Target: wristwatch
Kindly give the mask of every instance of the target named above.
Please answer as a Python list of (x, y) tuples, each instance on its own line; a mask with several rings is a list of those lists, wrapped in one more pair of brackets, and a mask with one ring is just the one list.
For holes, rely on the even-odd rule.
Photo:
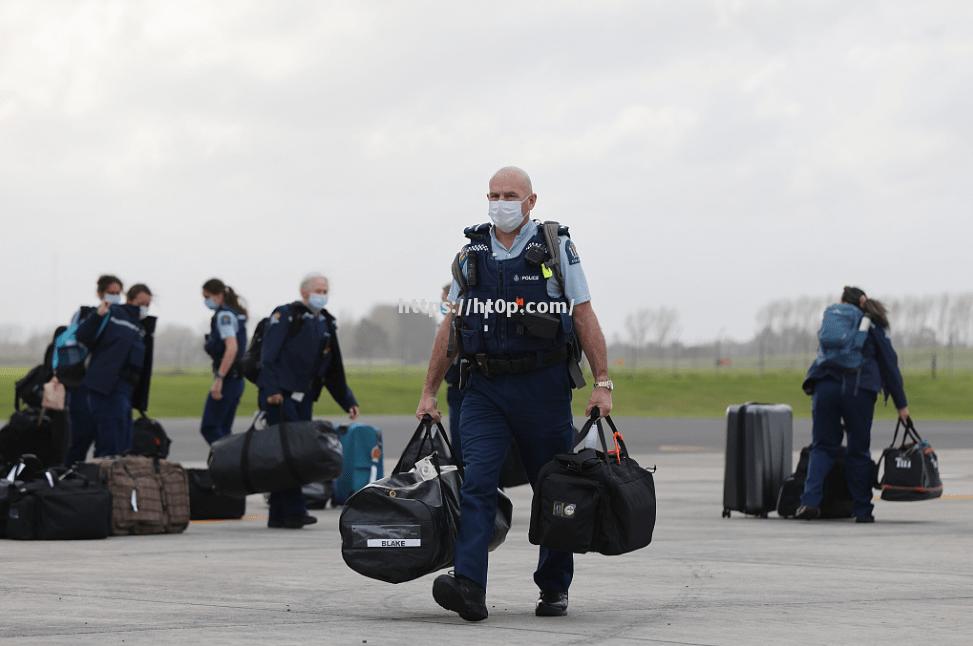
[(614, 388), (611, 378), (603, 381), (597, 381), (594, 383), (593, 388), (600, 388), (598, 387), (604, 388), (612, 392)]

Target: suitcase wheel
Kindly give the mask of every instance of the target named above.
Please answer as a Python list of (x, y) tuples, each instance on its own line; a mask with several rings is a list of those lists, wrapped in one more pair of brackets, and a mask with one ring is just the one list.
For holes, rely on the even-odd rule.
[(731, 511), (728, 509), (724, 508), (722, 512), (722, 517), (725, 518), (730, 518), (731, 516)]

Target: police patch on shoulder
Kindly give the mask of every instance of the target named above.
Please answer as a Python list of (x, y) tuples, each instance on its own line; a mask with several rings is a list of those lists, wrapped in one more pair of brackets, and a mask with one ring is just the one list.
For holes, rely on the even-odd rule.
[(280, 322), (281, 317), (281, 313), (279, 312), (274, 312), (271, 317), (270, 322), (271, 325), (275, 324)]
[(581, 261), (575, 245), (572, 240), (568, 240), (566, 246), (566, 254), (569, 264), (577, 264)]
[(218, 320), (218, 325), (232, 325), (234, 321), (232, 313), (224, 312), (219, 315)]

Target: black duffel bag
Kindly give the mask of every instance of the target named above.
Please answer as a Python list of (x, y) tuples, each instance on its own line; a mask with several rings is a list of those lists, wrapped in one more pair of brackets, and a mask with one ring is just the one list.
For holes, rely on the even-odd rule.
[(584, 449), (576, 453), (560, 454), (540, 470), (534, 491), (529, 537), (530, 543), (556, 550), (580, 553), (592, 551), (608, 555), (622, 554), (642, 548), (651, 542), (656, 516), (656, 497), (652, 472), (643, 468), (629, 456), (625, 443), (610, 417), (604, 418), (613, 431), (614, 450), (609, 452), (599, 413), (596, 408), (580, 433), (583, 438), (595, 424), (603, 451)]
[[(850, 518), (853, 514), (853, 503), (847, 483), (845, 462), (847, 450), (843, 445), (835, 458), (833, 465), (823, 484), (823, 494), (820, 506), (821, 518)], [(778, 515), (785, 518), (794, 517), (799, 506), (806, 480), (810, 457), (811, 446), (806, 446), (801, 451), (799, 460), (795, 472), (783, 481), (778, 497), (777, 508)]]
[(317, 421), (283, 422), (258, 431), (255, 423), (246, 433), (230, 435), (213, 443), (208, 460), (210, 475), (218, 490), (224, 494), (237, 495), (293, 489), (311, 482), (335, 479), (340, 475), (342, 467), (342, 450), (340, 440), (330, 424)]
[(24, 455), (33, 455), (46, 467), (63, 465), (69, 442), (66, 411), (56, 411), (37, 408), (28, 408), (21, 410), (15, 410), (7, 424), (0, 428), (0, 464), (14, 464)]
[(190, 503), (190, 520), (216, 520), (239, 519), (244, 515), (246, 507), (246, 498), (242, 496), (234, 496), (225, 494), (218, 491), (208, 469), (186, 469), (189, 489)]
[(18, 540), (47, 540), (102, 539), (111, 535), (112, 499), (109, 490), (100, 483), (72, 470), (47, 470), (40, 478), (27, 482), (19, 481), (10, 486), (8, 492), (7, 537)]
[[(401, 460), (389, 477), (370, 483), (353, 495), (346, 503), (339, 522), (342, 544), (342, 555), (348, 567), (365, 576), (392, 583), (409, 581), (450, 566), (453, 562), (455, 538), (458, 532), (462, 481), (462, 465), (444, 464), (435, 451), (423, 458), (413, 459), (433, 444), (437, 433), (451, 457), (452, 449), (441, 424), (433, 431), (432, 419), (426, 416), (402, 454), (409, 459)], [(498, 491), (498, 502), (494, 534), (488, 549), (492, 550), (501, 545), (509, 531), (512, 514), (512, 503), (502, 492)]]
[[(881, 490), (881, 499), (889, 501), (922, 501), (941, 497), (943, 493), (943, 485), (940, 475), (937, 455), (931, 445), (919, 435), (911, 418), (904, 422), (900, 419), (897, 423), (892, 442), (883, 452), (876, 466), (876, 476), (881, 466), (883, 473), (877, 485)], [(896, 448), (896, 443), (900, 427), (904, 429), (901, 444)]]

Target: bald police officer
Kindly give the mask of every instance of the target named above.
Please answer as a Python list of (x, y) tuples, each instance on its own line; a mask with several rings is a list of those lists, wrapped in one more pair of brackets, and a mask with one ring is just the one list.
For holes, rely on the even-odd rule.
[[(570, 389), (584, 385), (577, 364), (579, 344), (597, 378), (586, 408), (586, 415), (596, 406), (603, 416), (611, 413), (612, 401), (605, 340), (592, 305), (580, 259), (565, 227), (529, 219), (537, 200), (527, 173), (517, 167), (503, 167), (490, 179), (488, 196), (490, 223), (465, 229), (469, 240), (454, 260), (450, 301), (456, 305), (438, 330), (416, 416), (441, 417), (435, 395), (453, 359), (463, 357), (463, 400), (460, 421), (465, 477), (462, 492), (460, 529), (455, 548), (454, 574), (442, 575), (434, 581), (433, 595), (438, 604), (471, 622), (487, 619), (486, 599), (488, 546), (493, 530), (499, 474), (512, 438), (517, 442), (528, 478), (533, 485), (540, 468), (557, 454), (571, 450), (573, 436)], [(537, 616), (562, 616), (567, 613), (568, 591), (573, 575), (573, 554), (541, 548), (534, 580), (541, 592), (534, 611)]]

